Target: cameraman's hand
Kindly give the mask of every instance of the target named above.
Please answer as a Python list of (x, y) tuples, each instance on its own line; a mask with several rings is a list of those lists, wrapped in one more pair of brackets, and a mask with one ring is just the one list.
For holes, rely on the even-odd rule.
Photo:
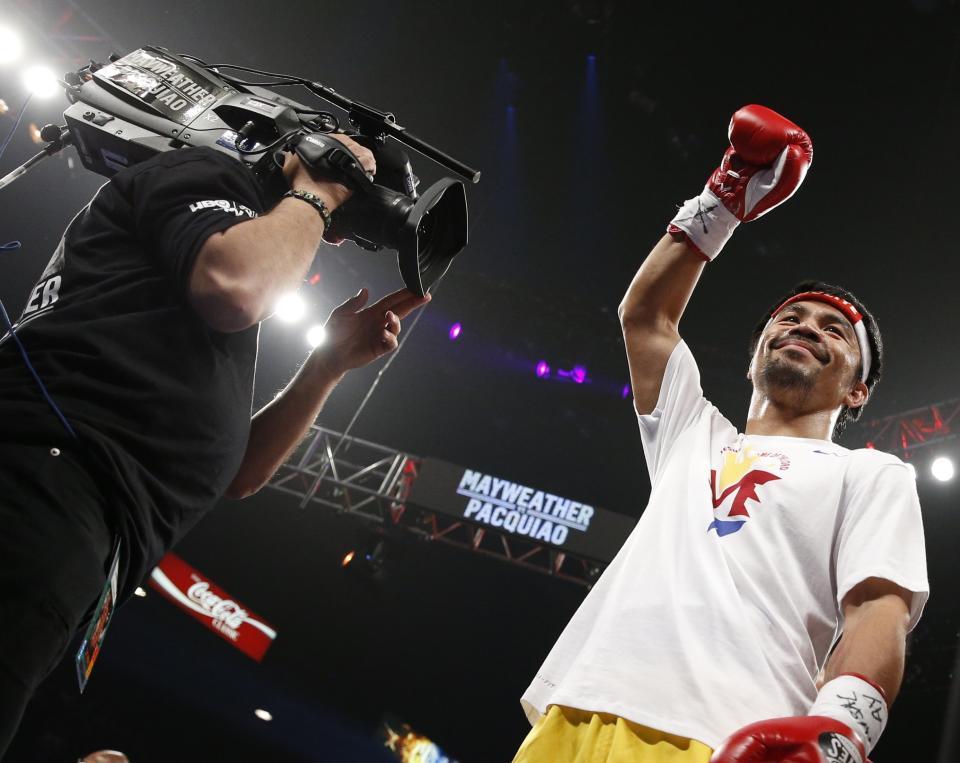
[[(354, 192), (345, 186), (315, 173), (302, 162), (296, 153), (285, 154), (283, 173), (291, 189), (300, 189), (310, 191), (321, 198), (331, 212), (344, 203)], [(340, 134), (328, 134), (328, 136), (340, 142), (358, 158), (365, 172), (372, 176), (376, 171), (376, 161), (372, 152), (347, 136)]]
[(428, 294), (421, 298), (404, 288), (386, 296), (372, 306), (364, 308), (368, 298), (368, 290), (364, 288), (355, 296), (334, 309), (325, 325), (326, 337), (324, 343), (313, 351), (313, 357), (330, 375), (339, 376), (349, 370), (363, 366), (396, 349), (402, 320), (414, 310), (428, 303), (432, 297)]

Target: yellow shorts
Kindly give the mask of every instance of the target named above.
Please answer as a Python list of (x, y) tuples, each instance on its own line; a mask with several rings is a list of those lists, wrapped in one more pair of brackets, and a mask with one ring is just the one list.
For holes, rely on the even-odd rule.
[(562, 706), (550, 706), (546, 715), (540, 718), (521, 745), (512, 763), (708, 763), (712, 750), (700, 742), (654, 730), (625, 720), (614, 715), (588, 712)]

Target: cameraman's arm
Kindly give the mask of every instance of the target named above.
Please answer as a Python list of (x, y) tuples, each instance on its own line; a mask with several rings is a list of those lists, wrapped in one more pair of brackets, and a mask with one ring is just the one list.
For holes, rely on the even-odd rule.
[[(243, 330), (257, 323), (269, 315), (279, 295), (298, 288), (314, 258), (324, 230), (322, 218), (310, 205), (298, 199), (285, 198), (268, 213), (210, 236), (201, 247), (190, 275), (189, 290), (191, 305), (208, 324), (219, 331), (230, 332)], [(347, 188), (337, 183), (313, 177), (294, 153), (286, 156), (284, 174), (291, 188), (306, 190), (321, 198), (331, 213), (352, 194)], [(376, 172), (373, 153), (344, 136), (334, 136), (350, 148), (368, 172)]]
[[(226, 332), (240, 331), (259, 322), (269, 314), (277, 298), (283, 293), (297, 289), (313, 260), (324, 229), (323, 222), (318, 212), (302, 201), (289, 198), (283, 200), (268, 213), (210, 236), (200, 249), (190, 277), (189, 290), (191, 306), (213, 328)], [(316, 189), (303, 188), (319, 195)]]
[(670, 356), (680, 339), (678, 324), (681, 316), (704, 268), (705, 260), (687, 241), (683, 235), (666, 234), (654, 247), (634, 277), (619, 307), (618, 313), (623, 331), (636, 410), (642, 415), (652, 412), (657, 403), (664, 372)]
[(366, 365), (397, 349), (402, 319), (430, 301), (430, 296), (419, 297), (404, 289), (388, 295), (370, 307), (364, 308), (368, 296), (367, 289), (361, 289), (359, 293), (335, 309), (325, 325), (327, 337), (324, 343), (314, 350), (286, 389), (254, 416), (244, 458), (225, 496), (232, 498), (243, 498), (258, 491), (287, 459), (309, 430), (334, 387), (349, 370)]

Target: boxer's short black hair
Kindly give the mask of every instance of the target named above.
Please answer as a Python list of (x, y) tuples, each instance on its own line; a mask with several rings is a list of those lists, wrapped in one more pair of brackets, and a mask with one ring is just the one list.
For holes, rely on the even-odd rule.
[[(750, 339), (749, 354), (752, 360), (762, 334), (775, 310), (790, 298), (798, 294), (811, 291), (820, 291), (843, 299), (853, 304), (862, 315), (869, 341), (872, 357), (871, 369), (865, 383), (871, 396), (874, 388), (882, 376), (883, 364), (883, 345), (880, 330), (876, 320), (861, 300), (848, 290), (836, 285), (814, 280), (807, 280), (799, 283), (772, 304), (754, 328)], [(833, 434), (834, 438), (839, 437), (849, 421), (859, 420), (866, 403), (858, 408), (843, 407), (837, 420)], [(862, 375), (862, 364), (856, 371), (857, 379)]]

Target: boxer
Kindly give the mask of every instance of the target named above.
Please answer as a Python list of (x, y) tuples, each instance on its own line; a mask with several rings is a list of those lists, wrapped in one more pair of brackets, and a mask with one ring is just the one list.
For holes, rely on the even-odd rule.
[[(921, 514), (912, 472), (895, 456), (870, 449), (850, 450), (832, 442), (848, 421), (858, 418), (879, 380), (883, 365), (882, 339), (876, 320), (853, 292), (824, 282), (804, 282), (773, 301), (752, 334), (747, 377), (754, 388), (742, 432), (703, 396), (697, 363), (677, 328), (697, 281), (741, 223), (755, 221), (789, 199), (799, 188), (813, 159), (812, 139), (799, 126), (768, 108), (751, 104), (734, 113), (729, 129), (730, 146), (700, 194), (684, 203), (631, 282), (619, 309), (643, 448), (652, 488), (648, 505), (628, 540), (565, 628), (521, 700), (533, 728), (515, 757), (515, 763), (628, 761), (644, 763), (862, 763), (880, 737), (903, 675), (906, 634), (919, 620), (928, 592)], [(768, 287), (747, 271), (739, 276), (739, 291)]]

